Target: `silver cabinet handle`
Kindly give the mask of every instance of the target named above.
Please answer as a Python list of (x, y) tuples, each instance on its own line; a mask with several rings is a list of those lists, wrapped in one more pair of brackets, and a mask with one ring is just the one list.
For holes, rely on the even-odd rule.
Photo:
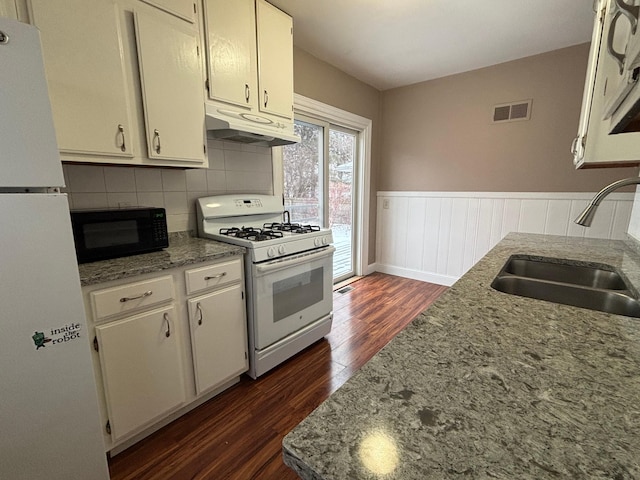
[(5, 32), (1, 31), (0, 32), (0, 45), (9, 43), (9, 36)]
[(624, 2), (624, 0), (614, 0), (621, 13), (626, 16), (631, 24), (631, 34), (635, 34), (637, 27), (638, 22), (638, 18), (640, 11), (640, 7), (638, 6), (630, 5)]
[(198, 325), (202, 325), (203, 321), (203, 314), (202, 310), (201, 305), (199, 302), (196, 305), (196, 311), (199, 316), (198, 321), (197, 319)]
[(577, 153), (577, 145), (580, 137), (578, 136), (576, 136), (573, 140), (571, 144), (570, 153), (575, 156)]
[(161, 145), (160, 134), (159, 130), (155, 129), (154, 132), (154, 143), (156, 144), (155, 149), (156, 153), (159, 154), (161, 153)]
[(205, 276), (204, 279), (206, 281), (214, 279), (221, 278), (227, 275), (227, 272), (222, 272), (222, 273), (211, 276)]
[(268, 102), (268, 92), (265, 88), (264, 93), (264, 106), (266, 109)]
[(250, 88), (248, 84), (245, 84), (245, 99), (247, 103), (249, 103), (250, 97)]
[(167, 338), (170, 337), (171, 333), (170, 321), (168, 313), (164, 313), (163, 317), (166, 322), (167, 326), (167, 331), (166, 329), (165, 335)]
[(143, 298), (150, 296), (153, 292), (150, 290), (139, 295), (132, 297), (124, 297), (120, 298), (120, 302), (122, 303)]
[(126, 152), (126, 140), (124, 126), (121, 124), (118, 125), (118, 130), (119, 134), (121, 137), (121, 143), (120, 148), (122, 152)]
[(612, 19), (610, 24), (609, 29), (607, 40), (607, 50), (610, 55), (615, 59), (618, 65), (620, 75), (622, 75), (624, 70), (625, 55), (615, 51), (613, 44), (616, 26), (618, 20), (622, 14), (619, 9), (614, 15)]

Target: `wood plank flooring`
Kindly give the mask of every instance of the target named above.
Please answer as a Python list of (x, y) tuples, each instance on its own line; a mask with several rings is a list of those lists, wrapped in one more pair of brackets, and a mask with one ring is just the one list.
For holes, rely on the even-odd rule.
[(353, 290), (343, 294), (334, 292), (334, 321), (330, 335), (256, 380), (244, 376), (238, 384), (202, 405), (108, 461), (112, 480), (188, 479), (209, 480), (295, 480), (298, 476), (282, 463), (281, 448), (282, 438), (324, 400), (344, 383), (419, 313), (432, 303), (447, 287), (374, 272), (352, 284)]

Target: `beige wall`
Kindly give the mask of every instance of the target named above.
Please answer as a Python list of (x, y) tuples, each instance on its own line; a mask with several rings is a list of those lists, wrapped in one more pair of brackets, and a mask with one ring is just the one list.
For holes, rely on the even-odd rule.
[(321, 60), (298, 48), (294, 48), (294, 91), (298, 94), (364, 117), (372, 120), (371, 185), (370, 197), (369, 254), (369, 263), (373, 263), (375, 259), (375, 238), (377, 175), (379, 159), (379, 144), (382, 133), (380, 127), (380, 92), (374, 88), (354, 78)]
[[(381, 96), (382, 130), (378, 191), (485, 191), (508, 192), (594, 192), (615, 179), (637, 175), (637, 168), (574, 170), (569, 150), (571, 142), (577, 131), (589, 46), (584, 44), (490, 67), (382, 92)], [(531, 120), (498, 124), (491, 124), (492, 105), (533, 98)]]

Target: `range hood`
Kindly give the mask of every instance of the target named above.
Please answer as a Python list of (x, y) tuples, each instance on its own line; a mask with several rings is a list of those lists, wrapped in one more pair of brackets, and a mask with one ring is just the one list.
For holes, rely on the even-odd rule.
[(286, 123), (284, 119), (275, 121), (271, 118), (246, 112), (240, 112), (210, 104), (205, 104), (205, 119), (208, 138), (222, 140), (273, 147), (296, 143), (300, 142), (300, 137), (294, 134), (292, 122)]

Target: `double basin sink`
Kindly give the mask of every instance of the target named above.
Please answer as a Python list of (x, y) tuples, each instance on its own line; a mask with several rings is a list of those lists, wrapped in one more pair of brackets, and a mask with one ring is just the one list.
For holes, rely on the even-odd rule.
[(640, 304), (634, 291), (625, 278), (609, 265), (592, 265), (569, 260), (521, 255), (513, 255), (508, 260), (491, 284), (493, 288), (505, 293), (604, 312), (640, 318)]

